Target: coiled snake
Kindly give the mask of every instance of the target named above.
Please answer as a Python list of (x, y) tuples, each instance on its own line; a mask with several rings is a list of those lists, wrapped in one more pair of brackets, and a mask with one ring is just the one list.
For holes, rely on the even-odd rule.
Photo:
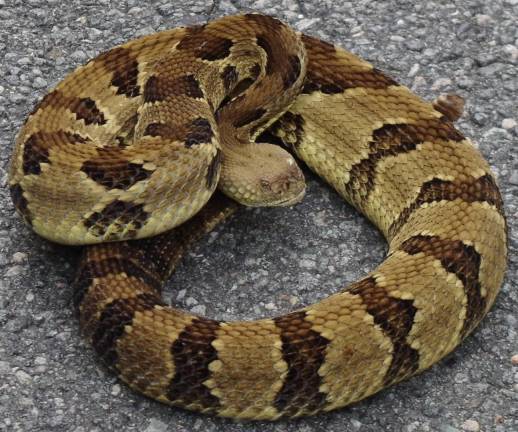
[[(82, 330), (106, 365), (134, 389), (168, 404), (223, 416), (254, 419), (274, 419), (328, 411), (357, 401), (423, 370), (449, 353), (470, 333), (493, 304), (506, 268), (506, 225), (501, 197), (489, 166), (474, 147), (452, 124), (459, 114), (457, 106), (442, 98), (434, 104), (425, 102), (369, 64), (340, 48), (294, 31), (276, 19), (256, 14), (226, 17), (204, 25), (171, 30), (143, 37), (106, 52), (72, 73), (39, 103), (19, 133), (12, 160), (9, 183), (15, 208), (39, 235), (65, 244), (93, 244), (85, 248), (75, 283)], [(160, 290), (186, 247), (233, 212), (237, 205), (214, 188), (246, 205), (288, 205), (300, 200), (305, 190), (301, 172), (285, 149), (265, 142), (282, 143), (379, 228), (389, 243), (387, 259), (367, 276), (321, 302), (283, 316), (249, 322), (221, 322), (174, 309), (161, 301)]]

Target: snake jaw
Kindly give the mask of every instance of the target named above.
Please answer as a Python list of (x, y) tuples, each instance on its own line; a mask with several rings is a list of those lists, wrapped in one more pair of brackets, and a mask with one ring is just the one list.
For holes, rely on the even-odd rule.
[(302, 201), (305, 195), (306, 190), (305, 186), (305, 184), (303, 188), (299, 193), (299, 194), (285, 200), (277, 202), (276, 204), (271, 206), (284, 207), (288, 207), (297, 204)]

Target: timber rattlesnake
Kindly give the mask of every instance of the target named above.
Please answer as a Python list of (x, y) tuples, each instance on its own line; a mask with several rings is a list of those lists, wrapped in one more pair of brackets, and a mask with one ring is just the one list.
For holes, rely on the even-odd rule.
[[(104, 362), (133, 388), (164, 403), (223, 416), (260, 419), (298, 416), (331, 410), (361, 399), (429, 367), (454, 349), (474, 328), (495, 301), (506, 266), (506, 226), (501, 197), (487, 162), (452, 123), (458, 112), (447, 103), (428, 104), (367, 63), (341, 48), (293, 31), (279, 21), (266, 16), (253, 14), (223, 18), (205, 25), (166, 31), (141, 38), (106, 52), (71, 74), (40, 102), (20, 132), (12, 161), (9, 184), (16, 209), (39, 234), (61, 243), (105, 243), (86, 246), (75, 284), (82, 330)], [(165, 306), (159, 292), (185, 248), (196, 238), (209, 231), (235, 209), (237, 204), (217, 192), (205, 206), (216, 186), (245, 204), (290, 204), (301, 198), (305, 187), (299, 170), (284, 150), (250, 142), (281, 141), (380, 229), (390, 245), (387, 259), (363, 279), (318, 303), (280, 317), (249, 322), (220, 322)], [(197, 214), (180, 227), (167, 232), (200, 210)]]

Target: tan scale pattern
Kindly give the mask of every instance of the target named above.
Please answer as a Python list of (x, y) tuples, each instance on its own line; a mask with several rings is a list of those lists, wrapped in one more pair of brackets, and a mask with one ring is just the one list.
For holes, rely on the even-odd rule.
[[(86, 243), (133, 238), (137, 240), (87, 246), (74, 283), (82, 330), (104, 363), (132, 388), (167, 404), (226, 417), (273, 420), (332, 410), (359, 400), (427, 368), (450, 352), (474, 329), (496, 299), (506, 267), (506, 223), (500, 194), (487, 162), (451, 123), (461, 115), (463, 101), (455, 96), (440, 97), (432, 104), (424, 101), (368, 63), (341, 48), (295, 32), (272, 17), (253, 14), (223, 18), (203, 26), (171, 30), (137, 39), (103, 54), (69, 75), (37, 106), (20, 132), (13, 156), (9, 180), (13, 202), (25, 221), (43, 236), (64, 243)], [(304, 193), (301, 173), (291, 156), (278, 147), (254, 142), (282, 142), (343, 197), (361, 211), (383, 232), (389, 244), (387, 260), (363, 278), (316, 304), (282, 316), (250, 322), (222, 322), (176, 310), (162, 303), (159, 291), (188, 247), (238, 209), (236, 204), (213, 188), (250, 205), (279, 205), (295, 203)]]
[[(375, 186), (364, 205), (365, 211), (385, 235), (388, 235), (388, 230), (390, 226), (399, 216), (417, 197), (424, 183), (434, 178), (451, 181), (460, 180), (469, 176), (476, 179), (490, 172), (486, 163), (477, 163), (472, 159), (476, 151), (469, 141), (453, 142), (438, 141), (433, 142), (429, 141), (419, 145), (417, 150), (394, 156), (389, 156), (377, 164), (374, 178)], [(458, 169), (459, 163), (464, 164), (462, 173)], [(401, 177), (405, 177), (405, 183), (400, 181)], [(397, 188), (393, 186), (397, 184)]]
[(407, 222), (393, 239), (390, 244), (390, 248), (393, 252), (399, 248), (404, 240), (418, 234), (425, 234), (453, 240), (458, 240), (475, 247), (481, 257), (479, 277), (483, 296), (487, 298), (488, 307), (493, 303), (502, 281), (507, 261), (501, 259), (506, 256), (506, 241), (505, 220), (495, 207), (483, 202), (468, 203), (459, 199), (454, 201), (443, 201), (423, 206), (414, 211)]
[(282, 376), (287, 372), (287, 366), (282, 357), (282, 345), (279, 338), (280, 332), (271, 320), (265, 320), (253, 323), (239, 322), (222, 324), (218, 332), (218, 340), (213, 343), (218, 353), (218, 358), (210, 364), (211, 378), (206, 384), (218, 398), (221, 404), (221, 413), (226, 416), (233, 417), (243, 415), (250, 418), (265, 419), (278, 415), (277, 411), (273, 406), (275, 397), (282, 385)]
[[(178, 315), (172, 320), (170, 310), (158, 306), (154, 309), (146, 312), (136, 313), (130, 326), (126, 327), (125, 334), (117, 341), (117, 349), (118, 357), (117, 368), (120, 374), (131, 387), (156, 399), (167, 401), (165, 397), (169, 384), (175, 373), (175, 369), (171, 353), (171, 346), (185, 326), (190, 323), (191, 318)], [(142, 368), (132, 360), (138, 355), (144, 357), (147, 364), (147, 373), (142, 373)], [(148, 366), (152, 364), (152, 369)]]
[[(326, 361), (318, 371), (322, 378), (321, 390), (327, 394), (327, 403), (326, 410), (338, 408), (352, 401), (358, 400), (382, 387), (383, 380), (390, 364), (392, 349), (390, 342), (384, 335), (382, 330), (374, 325), (373, 317), (367, 312), (360, 296), (345, 292), (330, 297), (311, 307), (309, 311), (307, 320), (313, 323), (312, 328), (330, 340), (326, 353)], [(363, 342), (358, 344), (358, 335), (361, 335)]]
[(452, 350), (460, 341), (460, 333), (466, 308), (464, 288), (461, 282), (455, 275), (447, 272), (435, 258), (424, 254), (417, 257), (409, 255), (398, 250), (386, 260), (375, 272), (376, 283), (382, 286), (394, 297), (412, 299), (414, 305), (417, 309), (412, 329), (407, 338), (408, 343), (419, 352), (419, 369), (427, 368)]

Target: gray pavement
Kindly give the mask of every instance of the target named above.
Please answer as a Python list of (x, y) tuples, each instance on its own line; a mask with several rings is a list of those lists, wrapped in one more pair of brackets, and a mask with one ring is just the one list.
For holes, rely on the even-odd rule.
[[(243, 431), (401, 431), (405, 432), (430, 431), (518, 431), (518, 366), (512, 366), (512, 356), (518, 354), (518, 219), (518, 106), (518, 1), (412, 1), (220, 0), (210, 1), (68, 0), (0, 0), (0, 297), (0, 431)], [(199, 415), (167, 407), (133, 393), (100, 366), (88, 345), (80, 338), (70, 285), (78, 250), (51, 245), (30, 232), (14, 213), (7, 190), (7, 165), (16, 132), (37, 99), (76, 66), (111, 46), (147, 33), (205, 20), (250, 9), (278, 16), (303, 31), (342, 45), (365, 58), (430, 100), (442, 92), (455, 92), (465, 97), (468, 107), (458, 127), (474, 140), (490, 162), (501, 184), (510, 226), (510, 260), (506, 281), (494, 308), (476, 332), (461, 347), (429, 371), (351, 407), (332, 413), (291, 422), (267, 423), (241, 423)], [(186, 309), (222, 319), (245, 319), (277, 314), (319, 300), (366, 273), (382, 260), (386, 245), (374, 228), (309, 173), (309, 194), (302, 204), (292, 209), (247, 210), (211, 235), (189, 254), (170, 284), (165, 298)]]

